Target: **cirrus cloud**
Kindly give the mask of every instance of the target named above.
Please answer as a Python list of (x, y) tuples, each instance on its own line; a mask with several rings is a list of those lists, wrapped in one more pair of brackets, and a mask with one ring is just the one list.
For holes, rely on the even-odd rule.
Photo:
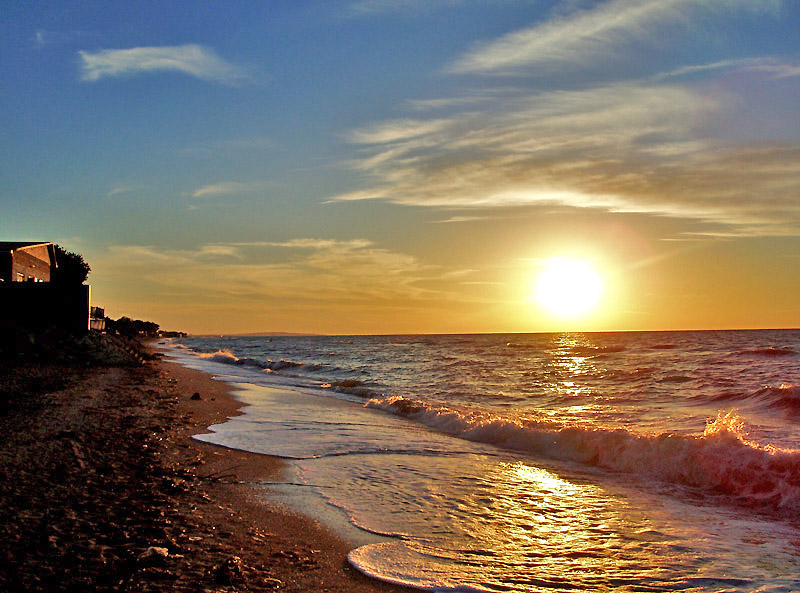
[(226, 181), (203, 186), (193, 191), (191, 195), (194, 198), (198, 198), (230, 196), (249, 194), (255, 192), (263, 191), (273, 186), (273, 184), (265, 181), (249, 182)]
[(324, 302), (340, 301), (361, 302), (373, 299), (426, 299), (441, 295), (419, 286), (422, 281), (438, 278), (441, 270), (421, 262), (411, 255), (382, 248), (365, 239), (342, 240), (317, 238), (300, 238), (281, 242), (260, 241), (204, 244), (193, 249), (171, 249), (146, 245), (126, 245), (112, 246), (104, 258), (98, 258), (98, 268), (133, 273), (167, 293), (189, 295), (208, 301), (226, 299), (258, 301), (269, 298)]
[[(800, 144), (791, 140), (734, 140), (712, 133), (716, 121), (730, 122), (742, 118), (738, 98), (689, 86), (632, 82), (580, 90), (543, 92), (496, 101), (487, 111), (456, 114), (430, 122), (403, 120), (402, 128), (414, 134), (385, 133), (397, 128), (393, 121), (351, 134), (362, 152), (361, 160), (350, 164), (364, 176), (364, 187), (332, 197), (332, 201), (380, 200), (401, 205), (487, 212), (508, 207), (587, 208), (617, 213), (640, 213), (706, 222), (715, 232), (754, 235), (783, 235), (800, 233), (800, 168)], [(764, 79), (773, 77), (772, 70), (759, 72)]]
[(598, 59), (611, 56), (633, 43), (651, 40), (676, 27), (686, 30), (701, 23), (709, 16), (725, 15), (735, 11), (764, 12), (776, 13), (781, 0), (717, 0), (710, 2), (703, 0), (614, 0), (601, 3), (594, 8), (547, 20), (528, 28), (510, 33), (498, 39), (477, 46), (450, 66), (450, 71), (454, 73), (506, 74), (521, 69), (537, 68), (552, 71), (570, 65), (585, 67)]
[(93, 52), (87, 51), (79, 51), (82, 81), (94, 82), (106, 77), (119, 77), (145, 73), (170, 71), (183, 73), (203, 80), (231, 84), (238, 84), (249, 78), (243, 68), (222, 59), (212, 50), (197, 44), (189, 44), (178, 46), (140, 47), (125, 49), (104, 49)]

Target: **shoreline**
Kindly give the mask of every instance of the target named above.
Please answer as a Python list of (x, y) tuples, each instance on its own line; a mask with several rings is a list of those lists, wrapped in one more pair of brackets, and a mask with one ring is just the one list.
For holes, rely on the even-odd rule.
[[(157, 592), (260, 591), (387, 593), (409, 590), (364, 576), (346, 562), (351, 547), (325, 525), (266, 499), (256, 483), (278, 476), (286, 464), (279, 458), (216, 446), (191, 437), (239, 413), (243, 406), (232, 393), (235, 388), (205, 373), (162, 358), (154, 342), (137, 351), (115, 339), (91, 337), (87, 352), (61, 354), (51, 359), (0, 361), (0, 428), (6, 437), (0, 443), (0, 562), (0, 590)], [(114, 349), (113, 356), (95, 356), (93, 349)]]
[[(286, 462), (279, 457), (240, 450), (204, 442), (192, 437), (208, 432), (208, 426), (224, 423), (228, 418), (242, 414), (246, 405), (235, 397), (236, 386), (216, 379), (211, 374), (184, 366), (180, 362), (163, 358), (160, 364), (176, 382), (174, 386), (183, 396), (180, 400), (180, 410), (192, 419), (185, 436), (187, 447), (201, 456), (204, 475), (215, 477), (212, 491), (216, 502), (236, 513), (248, 530), (257, 529), (256, 546), (265, 546), (265, 536), (282, 547), (270, 554), (288, 562), (288, 566), (273, 572), (286, 585), (298, 586), (300, 591), (392, 592), (409, 591), (409, 589), (367, 577), (349, 565), (346, 558), (352, 547), (330, 528), (312, 517), (300, 513), (279, 502), (268, 500), (258, 487), (260, 481), (280, 481), (280, 475), (286, 468)], [(200, 399), (192, 399), (193, 394), (199, 394)]]

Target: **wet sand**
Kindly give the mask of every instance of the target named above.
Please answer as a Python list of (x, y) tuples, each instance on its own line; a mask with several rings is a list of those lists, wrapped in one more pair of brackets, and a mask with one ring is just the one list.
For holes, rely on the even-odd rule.
[(265, 500), (254, 482), (278, 478), (284, 463), (278, 458), (232, 450), (200, 442), (190, 437), (237, 413), (242, 405), (233, 398), (229, 386), (204, 373), (156, 358), (142, 364), (86, 365), (82, 362), (21, 364), (4, 362), (0, 367), (0, 428), (4, 436), (0, 449), (0, 590), (51, 591), (302, 591), (395, 592), (407, 590), (368, 579), (347, 565), (348, 545), (320, 523)]

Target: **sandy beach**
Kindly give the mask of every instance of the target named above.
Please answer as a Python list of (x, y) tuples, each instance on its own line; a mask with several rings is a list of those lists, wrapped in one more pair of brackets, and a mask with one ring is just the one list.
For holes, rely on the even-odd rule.
[(0, 559), (0, 590), (51, 591), (397, 591), (402, 590), (364, 577), (346, 563), (349, 546), (322, 525), (270, 502), (250, 483), (275, 477), (282, 467), (281, 459), (208, 445), (190, 437), (237, 413), (240, 407), (225, 384), (204, 373), (164, 361), (152, 349), (144, 362), (123, 359), (88, 366), (84, 356), (55, 362), (4, 362), (0, 379), (2, 443), (0, 447)]

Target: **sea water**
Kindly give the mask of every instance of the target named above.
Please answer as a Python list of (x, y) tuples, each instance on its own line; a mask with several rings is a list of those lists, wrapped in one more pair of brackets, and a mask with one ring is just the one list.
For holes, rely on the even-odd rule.
[(375, 578), (435, 591), (800, 591), (800, 330), (759, 331), (447, 335), (401, 336), (192, 337), (171, 343), (176, 360), (238, 384), (246, 412), (196, 438), (226, 446), (284, 457), (291, 462), (294, 487), (314, 491), (366, 535), (348, 556), (352, 565)]

